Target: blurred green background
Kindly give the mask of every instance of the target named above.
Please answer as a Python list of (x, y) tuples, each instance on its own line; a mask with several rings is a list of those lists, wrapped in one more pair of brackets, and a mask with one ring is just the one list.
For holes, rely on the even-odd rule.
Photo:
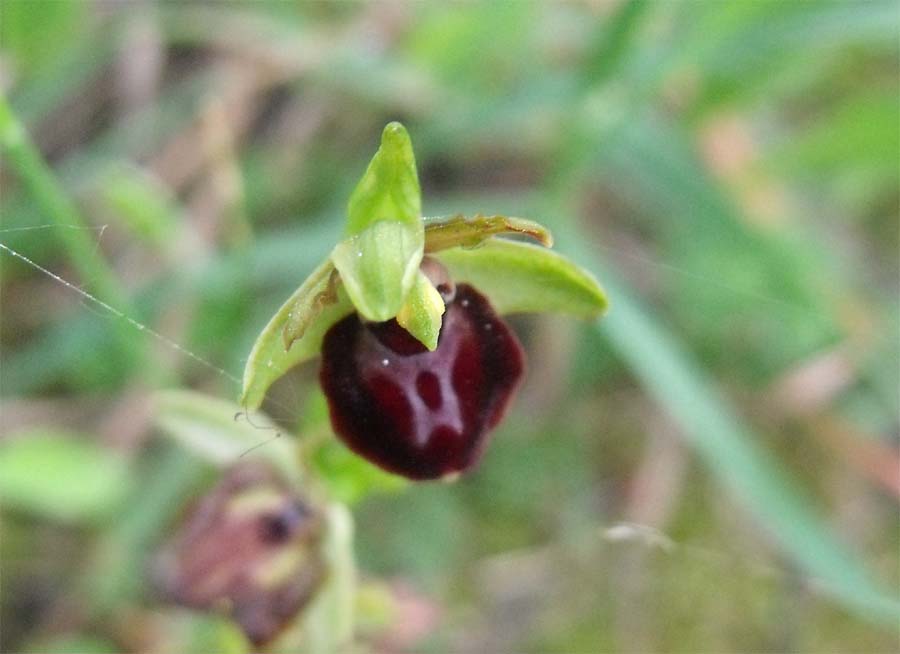
[[(341, 231), (347, 199), (391, 119), (407, 125), (417, 156), (426, 215), (501, 213), (538, 219), (553, 228), (559, 250), (594, 272), (610, 293), (612, 311), (596, 326), (550, 316), (513, 319), (530, 355), (528, 379), (477, 470), (453, 484), (391, 485), (337, 448), (316, 465), (337, 498), (352, 503), (362, 588), (357, 619), (357, 650), (439, 652), (899, 651), (900, 455), (898, 451), (898, 225), (900, 130), (897, 2), (868, 1), (365, 3), (125, 3), (6, 0), (0, 7), (0, 145), (3, 155), (0, 242), (210, 362), (218, 373), (2, 251), (0, 403), (0, 651), (212, 651), (211, 641), (246, 649), (227, 624), (159, 628), (164, 603), (153, 593), (147, 569), (179, 510), (197, 499), (219, 474), (160, 432), (159, 388), (192, 389), (233, 402), (251, 342), (276, 308), (330, 250)], [(278, 383), (265, 406), (270, 416), (302, 441), (324, 426), (313, 363)]]

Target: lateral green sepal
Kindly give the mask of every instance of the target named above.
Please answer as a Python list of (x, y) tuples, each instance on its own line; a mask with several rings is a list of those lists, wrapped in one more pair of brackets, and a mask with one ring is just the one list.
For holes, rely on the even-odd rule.
[(321, 302), (321, 293), (327, 293), (334, 266), (326, 259), (288, 299), (269, 321), (255, 341), (245, 366), (240, 404), (246, 410), (255, 410), (260, 406), (270, 385), (294, 366), (318, 355), (325, 332), (337, 321), (353, 312), (353, 305), (340, 286), (334, 287), (334, 297), (328, 302)]
[(606, 311), (608, 304), (605, 292), (592, 275), (568, 259), (550, 250), (530, 244), (500, 239), (491, 239), (474, 249), (455, 248), (442, 251), (433, 255), (445, 265), (456, 282), (468, 282), (484, 293), (498, 313), (555, 312), (583, 318), (596, 319)]

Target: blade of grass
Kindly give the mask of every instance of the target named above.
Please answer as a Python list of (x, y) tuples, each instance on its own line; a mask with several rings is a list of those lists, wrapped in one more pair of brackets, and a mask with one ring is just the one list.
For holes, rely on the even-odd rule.
[[(189, 295), (212, 296), (225, 287), (234, 293), (243, 290), (256, 293), (255, 310), (247, 312), (248, 335), (234, 349), (234, 361), (222, 363), (227, 369), (237, 371), (244, 363), (243, 358), (271, 311), (277, 308), (296, 282), (303, 279), (337, 236), (340, 225), (335, 209), (313, 219), (313, 225), (281, 231), (259, 238), (251, 249), (213, 256), (196, 269), (182, 267), (135, 290), (133, 301), (137, 319), (152, 322), (164, 307), (176, 306)], [(29, 342), (10, 352), (4, 352), (4, 365), (0, 369), (0, 380), (5, 393), (12, 394), (29, 393), (42, 386), (67, 381), (91, 386), (90, 380), (106, 379), (107, 361), (99, 358), (89, 361), (91, 369), (86, 369), (84, 352), (97, 350), (104, 342), (105, 322), (98, 320), (95, 314), (79, 313), (66, 316), (65, 320), (46, 326)], [(205, 320), (205, 315), (198, 315), (197, 320)]]
[(788, 476), (773, 457), (755, 444), (756, 438), (741, 422), (726, 400), (683, 348), (639, 301), (622, 281), (589, 250), (590, 237), (582, 233), (560, 241), (560, 248), (599, 272), (608, 291), (612, 307), (608, 315), (597, 327), (611, 342), (644, 386), (668, 411), (681, 427), (685, 436), (715, 475), (752, 511), (787, 553), (831, 594), (864, 617), (886, 622), (896, 621), (900, 613), (900, 599), (890, 596), (874, 584), (858, 560), (835, 538), (804, 493)]
[[(557, 217), (553, 223), (559, 249), (599, 275), (609, 295), (611, 310), (598, 327), (651, 395), (668, 410), (706, 465), (764, 525), (787, 554), (832, 595), (864, 618), (885, 622), (896, 621), (900, 613), (900, 599), (875, 585), (857, 557), (846, 549), (832, 533), (805, 494), (767, 451), (755, 444), (756, 438), (677, 339), (667, 331), (603, 262), (589, 235), (568, 217), (574, 215), (568, 184), (596, 173), (596, 160), (604, 164), (622, 153), (621, 142), (617, 146), (601, 138), (633, 144), (640, 141), (632, 130), (613, 135), (607, 132), (586, 133), (592, 144), (582, 149), (586, 156), (564, 158), (551, 178), (542, 207), (528, 211), (528, 215)], [(640, 192), (657, 195), (658, 214), (696, 219), (696, 229), (715, 229), (733, 245), (757, 243), (758, 238), (742, 226), (726, 195), (712, 180), (688, 148), (668, 147), (677, 133), (667, 124), (655, 123), (657, 147), (645, 161), (637, 188)]]
[(46, 218), (59, 225), (82, 227), (86, 229), (61, 229), (56, 232), (68, 252), (84, 283), (90, 283), (96, 295), (105, 301), (124, 308), (127, 296), (111, 269), (95, 254), (91, 234), (77, 209), (57, 182), (53, 173), (4, 98), (0, 98), (0, 147), (5, 159), (28, 189), (33, 199), (41, 208)]
[[(128, 295), (113, 271), (97, 253), (89, 231), (77, 208), (61, 186), (4, 97), (0, 96), (0, 152), (27, 188), (31, 196), (48, 220), (63, 227), (56, 232), (79, 274), (82, 281), (96, 297), (129, 315), (133, 314)], [(121, 323), (115, 331), (117, 343), (123, 355), (132, 360), (138, 358), (139, 344)]]
[(20, 118), (29, 125), (36, 125), (79, 89), (84, 88), (96, 77), (101, 74), (103, 67), (108, 65), (115, 52), (112, 43), (105, 40), (99, 43), (94, 39), (89, 40), (85, 39), (77, 42), (66, 49), (62, 56), (58, 56), (50, 63), (51, 69), (43, 71), (40, 75), (33, 75), (21, 79), (19, 84), (10, 95)]
[(647, 0), (633, 0), (621, 4), (607, 22), (598, 28), (588, 53), (584, 79), (585, 85), (589, 87), (598, 85), (609, 79), (618, 70), (620, 63), (634, 50), (633, 38), (652, 4)]
[(819, 2), (786, 2), (684, 3), (689, 22), (680, 34), (679, 45), (668, 59), (673, 70), (683, 66), (696, 68), (707, 82), (691, 111), (696, 115), (728, 105), (748, 107), (761, 100), (771, 103), (787, 93), (797, 93), (797, 82), (785, 80), (785, 76), (805, 69), (801, 76), (830, 69), (824, 63), (846, 50), (894, 52), (897, 41), (896, 36), (900, 15), (895, 2), (876, 0), (849, 3), (845, 0), (830, 0)]

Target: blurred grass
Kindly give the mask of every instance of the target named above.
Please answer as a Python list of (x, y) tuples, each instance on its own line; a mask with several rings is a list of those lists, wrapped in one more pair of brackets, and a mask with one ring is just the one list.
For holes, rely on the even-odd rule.
[(4, 506), (22, 510), (52, 520), (74, 523), (95, 521), (118, 509), (131, 488), (125, 465), (114, 453), (88, 442), (81, 435), (40, 431), (15, 434), (0, 452), (0, 492)]
[[(900, 11), (894, 2), (476, 3), (448, 8), (432, 4), (338, 4), (150, 5), (133, 12), (103, 3), (12, 1), (0, 6), (0, 68), (9, 102), (52, 170), (35, 167), (46, 184), (31, 187), (14, 150), (3, 151), (0, 240), (236, 375), (257, 332), (279, 304), (329, 250), (341, 227), (346, 199), (389, 119), (402, 119), (411, 133), (420, 170), (426, 215), (484, 212), (527, 216), (552, 224), (560, 250), (595, 271), (610, 291), (611, 314), (599, 327), (518, 320), (531, 357), (529, 382), (478, 471), (454, 486), (428, 484), (358, 502), (357, 554), (365, 572), (410, 585), (441, 610), (440, 626), (403, 650), (897, 651), (894, 590), (899, 582), (897, 496), (875, 471), (843, 457), (877, 443), (897, 461), (898, 173), (898, 30)], [(50, 281), (3, 255), (0, 334), (3, 440), (14, 430), (64, 426), (98, 434), (96, 442), (152, 470), (157, 454), (147, 419), (113, 420), (156, 385), (194, 387), (232, 400), (237, 388), (134, 334), (166, 377), (149, 377), (125, 352), (109, 347), (112, 318), (89, 311)], [(2, 613), (4, 650), (49, 630), (22, 621), (24, 588), (63, 566), (51, 546), (60, 536), (41, 516), (0, 497), (0, 511), (18, 536), (4, 544)], [(170, 495), (153, 474), (134, 483), (163, 502), (135, 502), (130, 522), (161, 530), (156, 510), (191, 500), (194, 462), (187, 458)], [(274, 389), (269, 409), (292, 427), (315, 380), (306, 367)], [(604, 528), (635, 521), (671, 536), (675, 550), (604, 540)], [(141, 562), (157, 536), (135, 527), (142, 543), (133, 559), (108, 558), (132, 584), (127, 604), (142, 598)], [(3, 231), (73, 221), (77, 215), (104, 233), (71, 230)], [(36, 600), (38, 616), (67, 606), (62, 588)], [(209, 136), (216, 115), (224, 115), (230, 149)], [(246, 216), (254, 236), (247, 241), (233, 215)], [(847, 425), (829, 437), (820, 427), (824, 420)], [(823, 373), (809, 367), (828, 356), (837, 363)], [(116, 539), (112, 525), (87, 540)], [(58, 494), (65, 480), (49, 477), (46, 488)], [(109, 293), (95, 272), (108, 267)], [(117, 638), (109, 624), (96, 635)]]

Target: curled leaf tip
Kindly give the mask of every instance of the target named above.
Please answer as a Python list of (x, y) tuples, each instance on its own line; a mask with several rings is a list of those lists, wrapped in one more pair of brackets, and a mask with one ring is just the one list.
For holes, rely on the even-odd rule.
[(551, 231), (539, 223), (527, 219), (511, 217), (506, 219), (507, 225), (513, 233), (519, 233), (527, 236), (533, 239), (541, 245), (547, 248), (552, 248), (554, 243), (554, 239)]
[(447, 219), (435, 218), (426, 220), (425, 236), (426, 240), (425, 248), (426, 252), (436, 252), (454, 247), (473, 248), (479, 246), (489, 238), (493, 236), (506, 234), (513, 235), (517, 234), (527, 236), (545, 247), (552, 247), (553, 239), (551, 232), (541, 224), (527, 219), (497, 215), (487, 216), (476, 214), (472, 219), (458, 214)]

